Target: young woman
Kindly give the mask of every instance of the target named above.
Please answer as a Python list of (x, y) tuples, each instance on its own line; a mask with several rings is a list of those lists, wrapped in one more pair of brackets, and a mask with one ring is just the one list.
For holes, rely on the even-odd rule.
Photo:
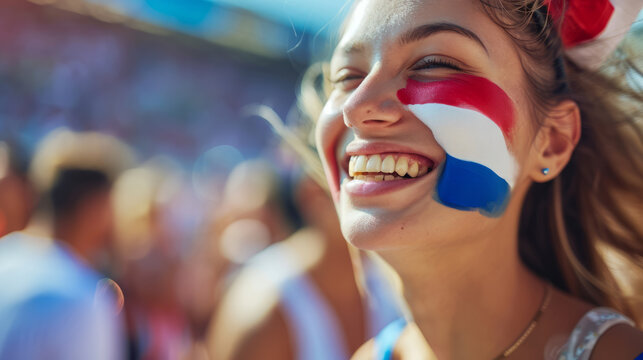
[[(643, 231), (640, 220), (643, 191), (643, 134), (633, 118), (640, 115), (641, 95), (588, 68), (597, 58), (577, 51), (606, 27), (613, 30), (614, 7), (607, 0), (566, 4), (556, 2), (488, 0), (358, 0), (346, 22), (329, 67), (330, 92), (316, 126), (316, 141), (345, 238), (357, 248), (374, 251), (398, 274), (412, 318), (407, 325), (397, 322), (363, 346), (354, 357), (360, 359), (382, 358), (493, 359), (633, 359), (643, 352), (643, 333), (634, 326), (635, 313), (606, 265), (606, 255), (617, 254), (632, 261), (631, 271), (639, 271), (643, 256)], [(637, 14), (640, 4), (617, 14)], [(620, 31), (625, 33), (629, 24), (620, 24)]]

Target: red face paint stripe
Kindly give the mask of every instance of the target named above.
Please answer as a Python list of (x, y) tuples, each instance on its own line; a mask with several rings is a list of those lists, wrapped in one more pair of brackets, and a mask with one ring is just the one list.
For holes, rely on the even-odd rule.
[(411, 79), (408, 80), (407, 87), (398, 91), (397, 95), (401, 102), (407, 105), (433, 103), (437, 103), (469, 109), (475, 110), (483, 114), (496, 123), (507, 137), (514, 124), (512, 101), (500, 87), (485, 78), (463, 74), (458, 74), (447, 79), (428, 82), (422, 82)]

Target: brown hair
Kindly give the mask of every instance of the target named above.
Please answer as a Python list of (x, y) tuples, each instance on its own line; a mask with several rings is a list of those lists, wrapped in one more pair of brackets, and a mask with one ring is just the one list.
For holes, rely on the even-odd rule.
[[(564, 55), (557, 25), (548, 18), (546, 9), (540, 1), (481, 0), (483, 7), (490, 17), (510, 35), (521, 51), (522, 62), (535, 117), (539, 119), (561, 100), (570, 99), (576, 102), (580, 110), (582, 126), (582, 134), (569, 162), (560, 175), (551, 181), (532, 185), (524, 201), (520, 222), (519, 245), (521, 258), (531, 269), (560, 288), (595, 305), (611, 306), (635, 319), (640, 295), (624, 294), (623, 287), (628, 285), (625, 280), (634, 281), (639, 280), (643, 266), (643, 225), (639, 219), (643, 210), (643, 131), (635, 119), (640, 118), (643, 95), (634, 91), (626, 82), (627, 72), (640, 72), (625, 53), (624, 47), (599, 71), (587, 70)], [(615, 258), (631, 272), (618, 274), (612, 270), (610, 260)]]
[[(643, 281), (643, 222), (639, 219), (643, 211), (643, 130), (637, 119), (641, 118), (643, 94), (636, 92), (627, 83), (627, 74), (640, 73), (623, 45), (600, 71), (589, 71), (565, 56), (556, 23), (552, 22), (541, 0), (479, 0), (489, 16), (510, 35), (520, 52), (534, 119), (541, 120), (560, 100), (571, 99), (577, 103), (581, 114), (582, 134), (569, 162), (560, 175), (551, 181), (532, 185), (524, 201), (519, 228), (519, 247), (521, 258), (533, 271), (559, 288), (595, 305), (611, 306), (643, 324), (643, 312), (640, 291), (633, 283)], [(327, 92), (323, 85), (328, 83), (322, 75), (325, 65), (315, 64), (305, 75), (300, 96), (300, 107), (312, 120), (316, 119)], [(535, 121), (534, 127), (544, 126), (541, 121)]]

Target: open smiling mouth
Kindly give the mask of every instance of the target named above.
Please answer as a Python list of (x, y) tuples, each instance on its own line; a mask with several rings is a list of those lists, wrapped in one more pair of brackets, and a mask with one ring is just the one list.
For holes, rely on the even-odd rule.
[(376, 182), (418, 178), (431, 172), (434, 167), (434, 163), (429, 159), (415, 155), (394, 153), (384, 153), (382, 154), (360, 155), (351, 155), (348, 164), (348, 174), (351, 179), (369, 182)]

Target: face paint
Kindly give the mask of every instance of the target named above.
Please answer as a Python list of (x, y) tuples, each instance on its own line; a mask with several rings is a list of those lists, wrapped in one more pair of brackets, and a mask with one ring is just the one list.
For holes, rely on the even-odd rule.
[(431, 130), (436, 140), (447, 154), (436, 189), (437, 199), (446, 206), (462, 210), (477, 210), (486, 215), (497, 216), (502, 213), (507, 203), (517, 172), (517, 165), (507, 146), (507, 140), (514, 124), (512, 101), (502, 89), (487, 79), (470, 75), (460, 74), (441, 81), (423, 82), (409, 80), (406, 88), (399, 90), (397, 94), (401, 102), (408, 106), (409, 110)]

